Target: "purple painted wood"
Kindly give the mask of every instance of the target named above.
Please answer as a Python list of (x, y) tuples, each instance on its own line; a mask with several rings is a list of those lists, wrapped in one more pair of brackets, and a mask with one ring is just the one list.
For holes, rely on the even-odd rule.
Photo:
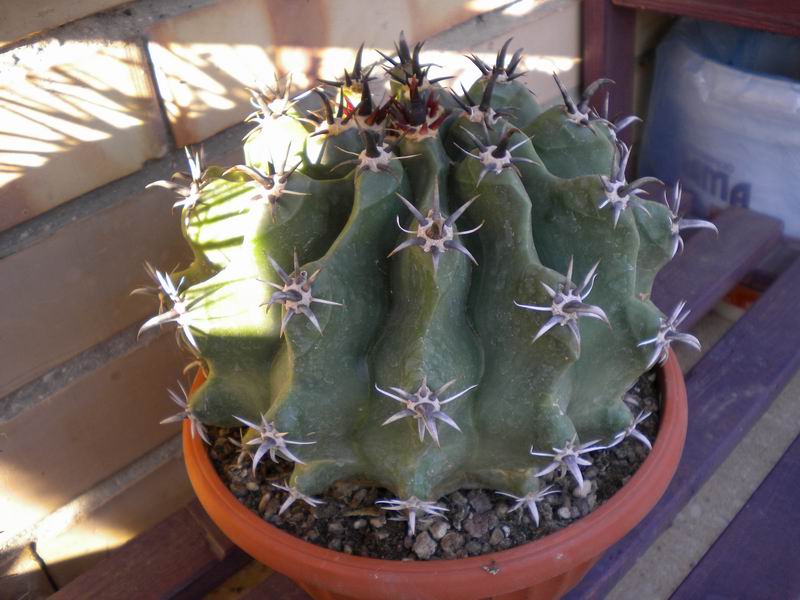
[(691, 312), (682, 326), (684, 330), (690, 329), (698, 321), (763, 259), (781, 238), (782, 223), (773, 218), (740, 208), (732, 208), (721, 213), (714, 221), (720, 231), (719, 236), (708, 230), (699, 230), (688, 240), (684, 252), (677, 256), (660, 271), (654, 283), (652, 294), (653, 301), (667, 315), (680, 300), (686, 300)]
[(209, 519), (196, 500), (118, 549), (109, 557), (78, 577), (51, 597), (55, 600), (83, 600), (89, 598), (101, 598), (105, 600), (195, 599), (201, 597), (243, 567), (251, 559), (231, 543)]
[(678, 600), (744, 598), (751, 599), (800, 598), (800, 573), (797, 560), (798, 538), (800, 531), (800, 467), (800, 436), (798, 436), (777, 464), (718, 539), (669, 600)]
[(601, 599), (669, 525), (676, 515), (723, 461), (800, 367), (800, 345), (797, 340), (800, 329), (800, 313), (797, 309), (800, 292), (800, 259), (775, 282), (759, 300), (694, 367), (687, 377), (687, 392), (689, 400), (689, 422), (686, 445), (677, 472), (666, 493), (653, 511), (627, 536), (607, 552), (577, 587), (566, 597), (573, 600)]
[(263, 581), (247, 591), (244, 595), (239, 597), (239, 600), (312, 600), (310, 596), (296, 585), (294, 582), (280, 573), (274, 572)]

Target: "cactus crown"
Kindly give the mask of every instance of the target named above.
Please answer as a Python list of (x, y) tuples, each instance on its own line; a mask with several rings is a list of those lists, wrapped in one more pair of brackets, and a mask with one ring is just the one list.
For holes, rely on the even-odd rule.
[(538, 519), (536, 503), (551, 492), (541, 479), (553, 473), (580, 481), (592, 451), (633, 435), (646, 414), (633, 415), (624, 401), (625, 393), (643, 372), (665, 357), (672, 341), (697, 346), (697, 339), (677, 330), (685, 314), (683, 303), (667, 318), (648, 299), (655, 273), (679, 250), (681, 229), (709, 225), (679, 218), (679, 188), (668, 205), (645, 198), (643, 187), (654, 179), (625, 180), (629, 149), (617, 139), (615, 125), (588, 105), (593, 94), (607, 79), (591, 84), (576, 103), (556, 76), (565, 103), (543, 112), (520, 80), (521, 49), (507, 59), (508, 41), (492, 66), (471, 55), (481, 75), (461, 96), (443, 89), (421, 58), (422, 42), (412, 47), (401, 37), (394, 56), (385, 56), (388, 82), (372, 77), (359, 48), (353, 69), (314, 93), (292, 98), (288, 83), (253, 92), (256, 128), (244, 139), (245, 163), (227, 169), (203, 167), (201, 153), (187, 151), (191, 172), (157, 184), (175, 191), (184, 214), (183, 231), (196, 256), (189, 268), (169, 275), (148, 267), (156, 286), (136, 290), (160, 298), (161, 309), (142, 329), (175, 323), (179, 338), (207, 373), (207, 380), (188, 399), (172, 394), (196, 433), (206, 439), (205, 425), (245, 426), (240, 459), (252, 461), (254, 471), (264, 458), (294, 462), (291, 478), (277, 487), (308, 504), (336, 480), (363, 478), (389, 489), (397, 499), (382, 503), (388, 511), (405, 511), (412, 533), (416, 516), (443, 517), (438, 498), (461, 487), (485, 487), (509, 496)]

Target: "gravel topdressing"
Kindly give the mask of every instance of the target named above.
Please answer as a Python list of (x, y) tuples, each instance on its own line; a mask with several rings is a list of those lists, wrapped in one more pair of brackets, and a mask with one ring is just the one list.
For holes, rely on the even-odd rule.
[[(262, 460), (254, 478), (250, 461), (238, 464), (239, 450), (228, 438), (239, 439), (239, 431), (211, 427), (209, 433), (214, 444), (209, 453), (217, 473), (241, 502), (268, 522), (308, 542), (334, 550), (365, 557), (401, 560), (451, 559), (479, 555), (506, 549), (537, 539), (559, 530), (586, 515), (607, 500), (627, 482), (650, 452), (641, 441), (630, 436), (613, 448), (591, 453), (592, 466), (583, 468), (584, 486), (580, 491), (571, 476), (558, 478), (552, 473), (542, 478), (545, 485), (553, 485), (560, 493), (549, 495), (538, 503), (540, 519), (538, 528), (525, 507), (511, 512), (514, 500), (484, 489), (460, 490), (441, 498), (438, 504), (447, 508), (446, 519), (418, 516), (415, 536), (407, 536), (407, 523), (375, 505), (376, 500), (393, 498), (389, 491), (355, 482), (340, 482), (331, 487), (326, 494), (317, 497), (326, 503), (314, 509), (298, 499), (281, 515), (277, 514), (288, 493), (274, 488), (271, 483), (283, 484), (289, 477), (293, 465), (284, 462), (272, 463), (267, 456)], [(642, 376), (628, 394), (638, 404), (631, 408), (635, 415), (640, 409), (654, 413), (637, 428), (652, 442), (655, 438), (659, 422), (659, 395), (655, 373), (651, 372)]]

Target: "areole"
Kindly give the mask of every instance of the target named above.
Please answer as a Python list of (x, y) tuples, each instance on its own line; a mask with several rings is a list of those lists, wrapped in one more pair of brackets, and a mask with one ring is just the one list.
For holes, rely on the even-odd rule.
[(659, 370), (662, 404), (660, 428), (651, 453), (629, 482), (608, 501), (590, 514), (564, 529), (539, 540), (500, 552), (465, 559), (425, 561), (390, 561), (357, 557), (319, 547), (295, 537), (267, 523), (238, 501), (217, 476), (201, 439), (190, 435), (190, 422), (184, 422), (183, 435), (184, 456), (190, 480), (201, 503), (210, 516), (232, 541), (254, 558), (291, 578), (317, 600), (476, 600), (486, 598), (501, 600), (542, 600), (559, 598), (575, 585), (608, 548), (622, 538), (653, 508), (665, 491), (677, 467), (683, 447), (687, 428), (687, 405), (684, 379), (675, 355), (670, 351), (669, 359)]

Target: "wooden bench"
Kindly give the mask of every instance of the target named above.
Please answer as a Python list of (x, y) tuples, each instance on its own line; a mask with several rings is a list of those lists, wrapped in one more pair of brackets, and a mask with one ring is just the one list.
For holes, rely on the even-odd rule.
[[(690, 417), (686, 448), (676, 476), (656, 510), (600, 560), (584, 581), (567, 597), (573, 599), (602, 598), (653, 542), (756, 422), (800, 365), (800, 345), (796, 340), (800, 327), (800, 312), (795, 310), (800, 293), (800, 259), (785, 271), (687, 375)], [(208, 519), (196, 501), (125, 545), (55, 594), (56, 600), (98, 598), (106, 600), (196, 598), (213, 589), (251, 560), (228, 541)], [(798, 500), (800, 486), (786, 483), (800, 480), (800, 442), (796, 442), (678, 591), (676, 598), (712, 597), (716, 577), (737, 570), (724, 564), (731, 560), (742, 561), (737, 577), (747, 579), (744, 569), (758, 569), (757, 581), (778, 580), (794, 558), (790, 548), (797, 547), (786, 517)], [(730, 210), (715, 220), (720, 230), (719, 240), (709, 231), (699, 231), (687, 243), (685, 252), (659, 274), (652, 297), (662, 310), (669, 311), (679, 299), (686, 298), (692, 310), (691, 324), (696, 323), (781, 240), (780, 224), (775, 220), (742, 210)], [(309, 597), (284, 576), (272, 573), (245, 593), (244, 598), (301, 600)], [(759, 524), (765, 540), (746, 554), (738, 553), (743, 539), (751, 539), (754, 524)], [(782, 556), (756, 557), (766, 547), (784, 552)], [(771, 496), (780, 492), (786, 504), (770, 505)], [(779, 515), (782, 505), (790, 509)]]
[(766, 478), (711, 548), (672, 596), (670, 600), (693, 600), (701, 598), (800, 598), (800, 577), (797, 558), (800, 527), (800, 437), (798, 436)]

